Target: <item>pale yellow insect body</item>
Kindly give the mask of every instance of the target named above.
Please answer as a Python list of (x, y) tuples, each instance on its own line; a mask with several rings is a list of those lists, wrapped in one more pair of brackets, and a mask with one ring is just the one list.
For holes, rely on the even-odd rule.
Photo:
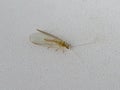
[(71, 45), (69, 44), (65, 41), (61, 39), (56, 36), (44, 31), (37, 29), (38, 32), (36, 33), (31, 34), (30, 37), (30, 41), (35, 44), (37, 45), (41, 45), (49, 47), (54, 47), (58, 49), (61, 48), (71, 49)]

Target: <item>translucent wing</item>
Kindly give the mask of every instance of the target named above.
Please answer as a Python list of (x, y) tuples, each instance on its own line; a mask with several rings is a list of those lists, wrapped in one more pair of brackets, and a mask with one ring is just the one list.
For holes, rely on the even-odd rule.
[(53, 35), (44, 31), (37, 29), (37, 31), (38, 31), (49, 36), (59, 40), (62, 41), (61, 39), (56, 36)]
[(57, 42), (61, 41), (61, 39), (53, 35), (43, 31), (39, 30), (36, 31), (40, 31), (39, 32), (31, 34), (30, 37), (30, 41), (35, 44), (40, 45), (49, 46), (47, 47), (52, 46), (57, 46), (57, 43), (54, 42), (57, 41)]

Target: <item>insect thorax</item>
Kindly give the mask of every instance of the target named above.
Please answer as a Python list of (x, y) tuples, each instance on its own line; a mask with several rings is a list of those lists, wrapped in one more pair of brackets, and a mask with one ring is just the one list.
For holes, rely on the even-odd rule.
[(63, 41), (61, 44), (62, 46), (68, 49), (70, 48), (70, 46), (67, 42)]

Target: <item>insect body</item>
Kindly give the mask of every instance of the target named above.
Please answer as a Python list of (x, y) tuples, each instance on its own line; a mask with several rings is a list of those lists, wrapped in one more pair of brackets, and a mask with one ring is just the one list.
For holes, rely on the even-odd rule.
[(70, 49), (71, 47), (72, 46), (65, 41), (59, 38), (58, 37), (44, 31), (37, 29), (38, 32), (36, 33), (32, 33), (34, 34), (30, 35), (30, 41), (35, 44), (38, 45), (43, 45), (49, 47), (63, 48)]

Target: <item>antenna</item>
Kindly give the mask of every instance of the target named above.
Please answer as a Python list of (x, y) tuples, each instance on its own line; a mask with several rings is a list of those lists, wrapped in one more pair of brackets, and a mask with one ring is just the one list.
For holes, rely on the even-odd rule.
[(72, 46), (74, 47), (83, 46), (91, 44), (95, 44), (97, 42), (98, 38), (95, 38), (95, 39), (89, 42), (84, 43), (77, 45)]

